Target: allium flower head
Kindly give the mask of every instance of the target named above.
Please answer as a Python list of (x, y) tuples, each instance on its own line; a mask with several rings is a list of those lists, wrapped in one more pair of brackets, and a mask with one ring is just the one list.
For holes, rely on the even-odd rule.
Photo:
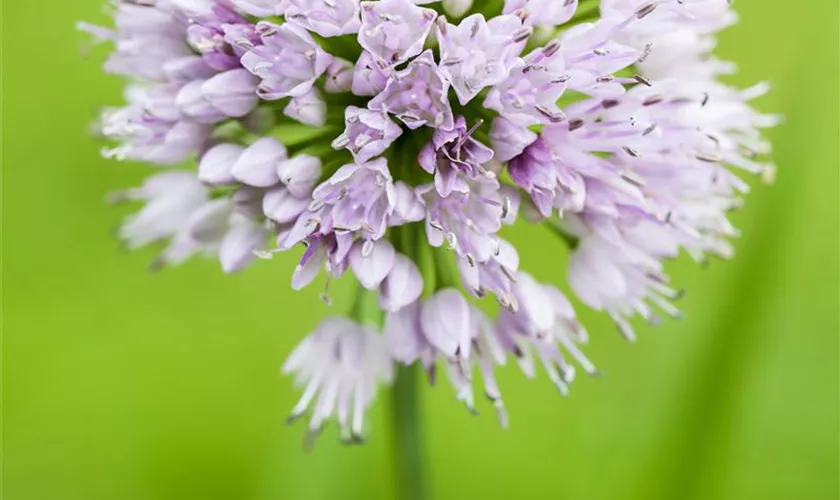
[[(682, 317), (676, 304), (682, 293), (668, 277), (667, 262), (685, 252), (698, 261), (734, 254), (730, 239), (739, 234), (727, 218), (748, 190), (745, 174), (771, 180), (775, 171), (759, 130), (777, 124), (778, 117), (757, 112), (750, 102), (769, 90), (767, 83), (737, 90), (717, 80), (735, 67), (712, 56), (716, 32), (737, 20), (726, 0), (602, 0), (598, 5), (572, 0), (506, 0), (498, 4), (460, 0), (113, 0), (114, 29), (81, 24), (83, 30), (115, 47), (104, 69), (130, 79), (123, 107), (104, 111), (100, 130), (112, 144), (102, 151), (108, 157), (179, 168), (155, 173), (142, 186), (113, 194), (112, 201), (139, 200), (145, 207), (125, 220), (118, 235), (129, 248), (164, 242), (154, 269), (197, 255), (214, 255), (225, 272), (239, 271), (258, 257), (269, 260), (276, 252), (297, 252), (290, 286), (299, 290), (324, 275), (324, 303), (345, 310), (328, 292), (331, 279), (359, 282), (347, 319), (340, 311), (321, 323), (293, 352), (284, 367), (304, 388), (290, 421), (310, 412), (308, 437), (314, 437), (331, 418), (338, 422), (343, 440), (357, 443), (365, 433), (364, 415), (380, 386), (391, 383), (394, 367), (419, 364), (433, 381), (442, 364), (458, 400), (478, 413), (472, 373), (477, 373), (502, 426), (509, 420), (493, 368), (514, 358), (528, 377), (536, 374), (538, 363), (561, 394), (567, 394), (578, 370), (594, 376), (598, 371), (581, 349), (590, 340), (569, 299), (609, 315), (626, 338), (636, 339), (635, 317), (656, 325), (662, 315)], [(521, 263), (515, 244), (500, 235), (505, 225), (539, 223), (560, 237), (553, 243), (569, 254), (564, 284), (543, 283), (526, 271), (555, 267), (555, 262)], [(477, 307), (489, 295), (499, 304), (494, 314)], [(375, 304), (382, 314), (375, 317), (363, 306)]]

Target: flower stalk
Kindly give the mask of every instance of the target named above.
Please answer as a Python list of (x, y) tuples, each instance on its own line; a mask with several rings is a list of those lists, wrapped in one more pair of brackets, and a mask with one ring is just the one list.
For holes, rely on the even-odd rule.
[(426, 467), (427, 463), (424, 444), (424, 428), (422, 420), (420, 385), (422, 373), (419, 365), (400, 367), (390, 396), (390, 414), (392, 429), (393, 466), (395, 472), (396, 500), (423, 500), (427, 499)]

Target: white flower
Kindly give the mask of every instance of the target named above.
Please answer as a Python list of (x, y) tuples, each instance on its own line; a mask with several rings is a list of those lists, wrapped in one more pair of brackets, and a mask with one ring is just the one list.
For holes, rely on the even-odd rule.
[(289, 420), (293, 421), (301, 417), (309, 407), (314, 406), (308, 428), (310, 437), (314, 437), (321, 429), (326, 420), (334, 416), (342, 430), (343, 438), (354, 442), (360, 440), (363, 434), (365, 413), (374, 400), (378, 385), (390, 383), (393, 375), (393, 367), (382, 336), (366, 327), (342, 317), (333, 317), (325, 320), (295, 348), (283, 366), (283, 373), (294, 373), (298, 384), (304, 388), (303, 394), (291, 413)]

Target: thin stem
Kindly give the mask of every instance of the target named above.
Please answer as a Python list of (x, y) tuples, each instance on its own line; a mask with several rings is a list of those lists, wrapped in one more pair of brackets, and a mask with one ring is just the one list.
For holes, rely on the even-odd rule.
[(423, 500), (427, 498), (423, 469), (425, 455), (422, 445), (422, 435), (419, 394), (419, 384), (422, 378), (420, 371), (422, 366), (416, 363), (410, 366), (401, 366), (398, 371), (396, 381), (392, 390), (391, 402), (392, 418), (393, 423), (394, 463), (396, 474), (396, 500)]
[(348, 316), (359, 323), (363, 323), (365, 319), (365, 308), (366, 290), (359, 284), (354, 297)]

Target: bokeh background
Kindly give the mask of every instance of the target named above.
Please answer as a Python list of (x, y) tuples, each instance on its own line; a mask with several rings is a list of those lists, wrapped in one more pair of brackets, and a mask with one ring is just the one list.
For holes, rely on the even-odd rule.
[[(102, 0), (5, 0), (2, 5), (3, 121), (2, 163), (3, 491), (7, 500), (223, 500), (392, 498), (394, 485), (387, 396), (371, 412), (372, 435), (365, 447), (341, 447), (333, 426), (310, 453), (302, 452), (303, 425), (285, 427), (282, 422), (298, 395), (277, 369), (294, 344), (329, 311), (318, 299), (319, 286), (294, 294), (288, 284), (296, 255), (259, 263), (237, 276), (223, 276), (214, 262), (198, 261), (151, 276), (146, 270), (155, 249), (128, 254), (120, 250), (112, 232), (128, 209), (105, 207), (103, 197), (112, 189), (138, 184), (148, 167), (103, 161), (89, 130), (100, 106), (120, 103), (121, 80), (99, 72), (104, 49), (91, 49), (73, 27), (76, 19), (106, 22)], [(467, 414), (446, 384), (422, 391), (430, 487), (436, 498), (701, 499), (838, 499), (838, 138), (838, 1), (738, 0), (742, 23), (721, 35), (719, 55), (738, 62), (742, 70), (730, 81), (742, 85), (769, 78), (776, 89), (757, 103), (762, 110), (785, 114), (785, 124), (769, 131), (779, 169), (775, 186), (756, 184), (746, 208), (733, 216), (743, 233), (734, 262), (714, 261), (704, 270), (683, 259), (670, 266), (676, 282), (690, 290), (682, 304), (687, 319), (654, 328), (639, 326), (640, 342), (627, 345), (601, 314), (581, 314), (594, 337), (589, 352), (607, 376), (576, 381), (571, 397), (562, 400), (544, 376), (528, 382), (512, 364), (498, 375), (511, 415), (511, 429), (500, 431), (488, 404), (479, 418)], [(508, 234), (520, 247), (524, 265), (541, 278), (562, 282), (566, 257), (562, 246), (538, 227), (522, 227)], [(348, 286), (338, 287), (336, 311), (343, 311)]]

